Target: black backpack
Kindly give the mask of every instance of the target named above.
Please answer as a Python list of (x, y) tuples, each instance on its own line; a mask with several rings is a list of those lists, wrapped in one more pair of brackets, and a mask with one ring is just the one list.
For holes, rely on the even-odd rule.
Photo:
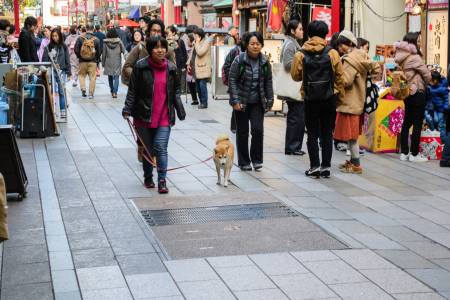
[(331, 98), (334, 94), (334, 74), (330, 57), (328, 54), (331, 48), (327, 46), (321, 53), (311, 53), (304, 50), (300, 50), (304, 53), (303, 68), (303, 84), (305, 95), (305, 101), (317, 102), (321, 101), (325, 101)]

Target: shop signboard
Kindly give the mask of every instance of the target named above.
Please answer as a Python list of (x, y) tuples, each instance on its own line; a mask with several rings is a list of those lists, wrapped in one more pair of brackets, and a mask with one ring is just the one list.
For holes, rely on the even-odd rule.
[(332, 11), (331, 9), (326, 7), (317, 6), (312, 8), (312, 20), (322, 21), (326, 23), (328, 25), (329, 31), (328, 35), (326, 36), (327, 40), (331, 39), (332, 33), (331, 24), (332, 26)]
[(429, 0), (428, 3), (428, 9), (444, 9), (448, 8), (448, 4), (449, 0)]
[(206, 28), (217, 28), (217, 24), (216, 19), (217, 14), (213, 13), (208, 13), (210, 14), (203, 14), (203, 27)]
[(441, 65), (444, 74), (447, 74), (447, 66), (448, 44), (448, 11), (441, 11), (428, 11), (427, 30), (427, 64), (432, 65)]

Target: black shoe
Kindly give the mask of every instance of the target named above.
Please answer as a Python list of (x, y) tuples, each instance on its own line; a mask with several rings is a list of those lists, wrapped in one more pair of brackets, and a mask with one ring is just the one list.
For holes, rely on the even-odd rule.
[(155, 184), (152, 177), (145, 179), (144, 182), (144, 186), (147, 188), (155, 188)]
[(285, 151), (285, 155), (291, 155), (302, 156), (306, 154), (307, 153), (301, 150), (297, 150), (293, 152), (289, 152)]
[(198, 108), (201, 109), (207, 109), (208, 107), (208, 105), (206, 104), (199, 104)]
[(158, 193), (161, 194), (167, 194), (169, 191), (166, 185), (166, 180), (160, 180), (158, 183)]
[(324, 178), (330, 178), (331, 174), (331, 171), (329, 167), (325, 168), (321, 168), (320, 172), (320, 176)]
[(83, 98), (87, 97), (86, 91), (84, 90), (82, 90), (82, 97), (85, 97)]
[(440, 167), (450, 167), (450, 161), (442, 160), (440, 162)]
[(260, 170), (263, 166), (263, 164), (261, 163), (255, 163), (254, 162), (253, 167), (255, 171)]
[(200, 103), (198, 101), (194, 101), (190, 104), (193, 105), (197, 105)]
[(309, 170), (305, 171), (305, 175), (308, 177), (320, 178), (321, 174), (320, 169), (320, 167), (315, 167), (317, 168), (310, 168)]
[(245, 166), (240, 166), (241, 171), (252, 171), (252, 167), (249, 165), (243, 165)]

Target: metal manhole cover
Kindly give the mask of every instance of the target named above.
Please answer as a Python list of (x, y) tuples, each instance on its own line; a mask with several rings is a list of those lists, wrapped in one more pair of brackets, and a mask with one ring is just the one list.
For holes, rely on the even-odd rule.
[(199, 120), (200, 122), (205, 123), (219, 123), (219, 122), (215, 120), (210, 119), (208, 120)]
[(292, 217), (298, 217), (299, 215), (296, 211), (279, 202), (273, 202), (271, 203), (265, 203), (249, 204), (207, 207), (184, 208), (160, 210), (142, 210), (140, 211), (149, 226), (173, 225), (188, 224), (201, 224), (213, 222), (266, 219)]

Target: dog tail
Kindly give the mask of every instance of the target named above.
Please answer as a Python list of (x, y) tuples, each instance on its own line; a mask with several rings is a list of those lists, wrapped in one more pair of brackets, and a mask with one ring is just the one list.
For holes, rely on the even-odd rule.
[(229, 140), (229, 136), (226, 134), (222, 134), (218, 136), (216, 140), (216, 144), (222, 141), (224, 141)]

